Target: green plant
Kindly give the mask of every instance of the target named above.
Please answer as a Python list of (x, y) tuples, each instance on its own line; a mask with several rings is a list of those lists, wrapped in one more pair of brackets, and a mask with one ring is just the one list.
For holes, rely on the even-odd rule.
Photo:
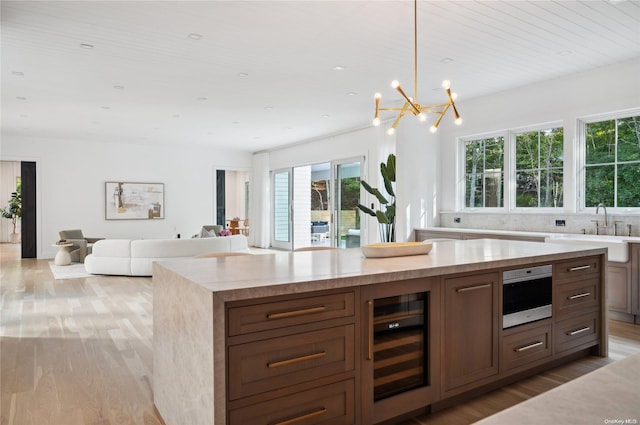
[[(379, 224), (380, 237), (383, 242), (391, 242), (395, 241), (395, 229), (396, 207), (394, 187), (393, 186), (396, 180), (396, 158), (394, 154), (389, 154), (386, 163), (380, 162), (380, 171), (384, 182), (384, 186), (389, 198), (388, 200), (377, 188), (373, 187), (364, 180), (360, 182), (367, 192), (375, 196), (380, 204), (380, 209), (375, 211), (359, 203), (358, 208), (365, 213), (373, 217), (376, 217)], [(384, 204), (384, 210), (381, 208)]]
[(16, 234), (16, 227), (17, 221), (21, 216), (22, 210), (21, 191), (19, 186), (16, 192), (12, 192), (12, 196), (8, 202), (8, 206), (5, 208), (0, 208), (0, 213), (3, 218), (11, 219), (13, 226), (13, 234)]

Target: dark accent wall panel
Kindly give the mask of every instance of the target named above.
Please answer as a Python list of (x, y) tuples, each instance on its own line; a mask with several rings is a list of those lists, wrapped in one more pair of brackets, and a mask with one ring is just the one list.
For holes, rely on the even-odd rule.
[(216, 170), (216, 224), (220, 225), (225, 226), (226, 222), (225, 213), (225, 170)]
[(36, 207), (36, 163), (22, 161), (21, 166), (22, 198), (21, 238), (22, 258), (37, 258)]

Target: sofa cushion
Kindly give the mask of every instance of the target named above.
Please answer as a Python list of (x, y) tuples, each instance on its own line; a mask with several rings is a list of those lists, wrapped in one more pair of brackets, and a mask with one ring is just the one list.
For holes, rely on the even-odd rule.
[(109, 239), (97, 242), (94, 247), (93, 254), (86, 257), (85, 263), (87, 272), (95, 274), (129, 275), (138, 276), (152, 276), (152, 262), (169, 260), (180, 258), (190, 258), (200, 254), (211, 252), (225, 252), (236, 251), (249, 252), (247, 237), (242, 235), (235, 235), (226, 237), (181, 239), (171, 239), (121, 240)]
[(230, 239), (223, 237), (215, 238), (176, 239), (154, 240), (134, 240), (131, 244), (131, 258), (161, 258), (190, 257), (202, 253), (210, 251), (230, 251)]

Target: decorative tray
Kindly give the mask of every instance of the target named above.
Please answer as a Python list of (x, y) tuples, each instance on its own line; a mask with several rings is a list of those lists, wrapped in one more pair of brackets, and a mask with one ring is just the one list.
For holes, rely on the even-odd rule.
[(432, 242), (388, 242), (371, 244), (360, 247), (366, 258), (378, 258), (403, 256), (422, 255), (428, 254), (432, 248)]

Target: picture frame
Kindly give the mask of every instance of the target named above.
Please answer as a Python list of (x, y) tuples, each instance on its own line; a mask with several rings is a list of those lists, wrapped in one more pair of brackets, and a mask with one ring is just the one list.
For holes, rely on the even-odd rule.
[(105, 182), (105, 220), (149, 220), (164, 219), (165, 212), (164, 197), (164, 183), (123, 182), (113, 181)]

